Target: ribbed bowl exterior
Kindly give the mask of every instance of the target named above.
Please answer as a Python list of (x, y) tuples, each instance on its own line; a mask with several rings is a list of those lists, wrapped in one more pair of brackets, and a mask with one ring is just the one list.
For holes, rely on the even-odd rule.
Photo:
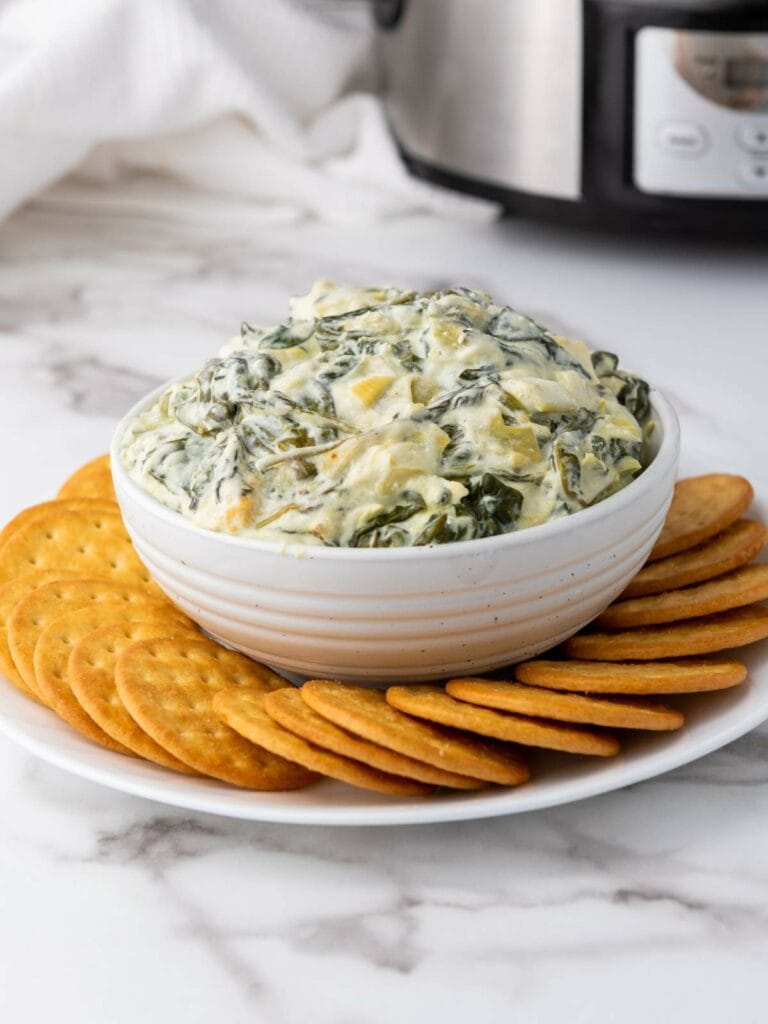
[[(672, 495), (679, 451), (679, 431), (675, 414), (666, 401), (655, 392), (656, 453), (649, 467), (623, 491), (587, 510), (550, 524), (499, 537), (427, 548), (380, 550), (278, 546), (200, 529), (152, 499), (132, 482), (118, 460), (120, 424), (111, 453), (116, 490), (126, 524), (140, 556), (167, 595), (210, 633), (256, 659), (296, 675), (375, 683), (418, 681), (486, 671), (541, 653), (583, 627), (620, 593), (645, 560), (662, 525)], [(155, 398), (151, 395), (130, 412), (124, 423)]]

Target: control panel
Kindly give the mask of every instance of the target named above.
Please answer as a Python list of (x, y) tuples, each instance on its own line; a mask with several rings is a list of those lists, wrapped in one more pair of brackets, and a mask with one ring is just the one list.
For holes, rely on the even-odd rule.
[(637, 189), (650, 194), (718, 198), (768, 199), (768, 33), (742, 33), (681, 30), (657, 27), (640, 28), (635, 38), (634, 127), (633, 178)]

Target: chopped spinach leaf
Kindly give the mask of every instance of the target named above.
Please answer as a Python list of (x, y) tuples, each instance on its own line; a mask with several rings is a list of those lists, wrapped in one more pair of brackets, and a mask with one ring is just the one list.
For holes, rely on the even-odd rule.
[[(414, 515), (424, 510), (426, 506), (424, 500), (417, 494), (410, 492), (404, 492), (405, 502), (374, 516), (354, 532), (350, 540), (350, 546), (355, 547), (398, 546), (391, 543), (391, 538), (396, 535), (391, 531), (382, 530), (384, 528), (408, 520)], [(390, 542), (384, 543), (384, 538), (390, 538)]]
[(315, 329), (315, 321), (296, 321), (290, 320), (284, 324), (280, 325), (260, 339), (260, 346), (264, 349), (286, 349), (295, 347), (307, 341), (312, 335)]
[(457, 507), (458, 513), (473, 518), (475, 523), (474, 537), (486, 537), (509, 531), (515, 526), (522, 507), (523, 495), (519, 490), (509, 485), (497, 476), (490, 473), (484, 473), (479, 478), (473, 479), (466, 483), (468, 492)]

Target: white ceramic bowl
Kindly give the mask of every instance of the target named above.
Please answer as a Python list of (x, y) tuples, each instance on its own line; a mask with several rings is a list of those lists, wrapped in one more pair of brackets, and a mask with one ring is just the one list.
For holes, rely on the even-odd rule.
[(654, 390), (652, 412), (657, 423), (653, 460), (643, 473), (623, 490), (594, 506), (557, 521), (502, 536), (429, 547), (390, 549), (353, 549), (276, 544), (204, 530), (149, 496), (130, 479), (119, 458), (119, 440), (126, 424), (163, 392), (166, 384), (138, 403), (117, 428), (111, 451), (114, 482), (125, 522), (142, 560), (171, 599), (212, 634), (258, 660), (297, 675), (376, 683), (424, 680), (487, 671), (536, 654), (560, 642), (586, 624), (616, 597), (643, 563), (660, 530), (672, 495), (679, 452), (679, 427), (673, 408)]

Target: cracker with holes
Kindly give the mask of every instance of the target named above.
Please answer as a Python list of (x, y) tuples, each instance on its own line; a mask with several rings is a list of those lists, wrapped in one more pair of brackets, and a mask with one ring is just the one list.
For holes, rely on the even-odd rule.
[(232, 689), (262, 694), (289, 684), (267, 668), (205, 639), (187, 640), (175, 638), (141, 641), (126, 648), (117, 659), (115, 676), (118, 694), (130, 715), (160, 746), (197, 771), (240, 787), (262, 790), (285, 790), (302, 788), (316, 777), (307, 770), (248, 741), (218, 718), (213, 711), (213, 698), (221, 690)]
[(7, 622), (14, 608), (27, 594), (46, 583), (70, 578), (74, 575), (63, 570), (43, 570), (16, 578), (0, 586), (0, 672), (23, 693), (34, 700), (38, 699), (22, 678), (13, 660), (8, 643)]
[(655, 595), (621, 601), (609, 606), (596, 620), (596, 625), (610, 629), (621, 629), (660, 624), (704, 616), (768, 599), (768, 564), (755, 564), (746, 566), (710, 581), (682, 589), (678, 589)]
[(768, 529), (761, 523), (753, 520), (743, 519), (729, 527), (712, 540), (682, 553), (644, 566), (632, 580), (621, 596), (622, 599), (651, 595), (695, 584), (721, 576), (748, 563), (758, 554), (768, 541)]
[(178, 621), (189, 623), (188, 619), (169, 602), (156, 600), (141, 586), (100, 579), (68, 579), (44, 584), (29, 593), (17, 603), (10, 615), (7, 624), (8, 646), (15, 665), (24, 682), (34, 695), (40, 698), (35, 676), (34, 655), (36, 644), (43, 630), (66, 611), (73, 611), (86, 606), (119, 606), (126, 618), (149, 606), (166, 609), (176, 617)]
[(338, 726), (377, 744), (452, 772), (503, 785), (517, 785), (529, 779), (529, 769), (521, 754), (512, 745), (493, 743), (474, 736), (464, 735), (412, 717), (399, 711), (389, 704), (381, 691), (325, 680), (310, 680), (301, 687), (301, 694), (312, 709)]
[(684, 715), (677, 710), (651, 701), (631, 700), (613, 697), (599, 697), (570, 693), (564, 693), (520, 683), (506, 681), (471, 679), (456, 679), (446, 683), (446, 692), (459, 700), (484, 707), (542, 719), (579, 723), (598, 727), (663, 731), (676, 730), (684, 724)]
[(67, 679), (73, 695), (83, 710), (113, 741), (143, 758), (182, 773), (198, 774), (154, 741), (127, 712), (118, 694), (115, 681), (115, 670), (118, 657), (126, 648), (139, 641), (165, 638), (170, 633), (176, 637), (183, 631), (143, 616), (140, 620), (129, 620), (110, 625), (101, 625), (76, 642), (70, 653), (66, 671)]
[(509, 742), (572, 753), (599, 756), (613, 756), (619, 752), (619, 742), (612, 736), (568, 725), (510, 714), (475, 706), (456, 699), (447, 693), (443, 687), (427, 685), (389, 687), (386, 694), (387, 703), (400, 711), (433, 722)]
[(643, 627), (623, 631), (586, 633), (572, 637), (564, 645), (565, 652), (574, 658), (603, 661), (650, 660), (711, 653), (747, 645), (768, 637), (768, 609), (758, 604), (699, 618), (663, 625)]
[(514, 669), (515, 677), (522, 682), (561, 691), (631, 695), (698, 693), (726, 689), (741, 684), (747, 677), (747, 670), (744, 664), (734, 660), (695, 658), (678, 658), (672, 661), (614, 662), (587, 661), (571, 659), (561, 660), (538, 659), (516, 665)]
[(131, 752), (125, 745), (118, 742), (101, 728), (82, 707), (73, 693), (69, 679), (68, 668), (69, 657), (78, 641), (98, 627), (104, 625), (125, 623), (126, 617), (132, 615), (141, 616), (143, 621), (151, 621), (155, 636), (168, 636), (191, 631), (191, 624), (169, 605), (147, 602), (128, 613), (121, 602), (109, 603), (97, 602), (66, 613), (55, 619), (42, 630), (35, 646), (33, 659), (36, 691), (47, 705), (72, 727), (92, 741), (123, 753)]
[(150, 584), (150, 575), (137, 556), (119, 514), (108, 512), (67, 511), (48, 515), (27, 524), (13, 533), (0, 549), (0, 580), (6, 580), (38, 570), (62, 568), (78, 573), (84, 577), (114, 578), (130, 582)]
[(120, 511), (115, 501), (102, 499), (82, 498), (71, 498), (71, 499), (47, 501), (35, 505), (23, 510), (11, 519), (0, 532), (0, 548), (15, 533), (23, 527), (37, 520), (62, 512), (106, 512), (116, 514)]
[(749, 482), (743, 477), (729, 474), (715, 473), (683, 479), (676, 484), (672, 501), (661, 532), (647, 560), (651, 562), (674, 555), (698, 545), (713, 537), (736, 521), (748, 508), (753, 498), (753, 490)]
[(264, 706), (269, 716), (282, 727), (312, 745), (344, 756), (383, 772), (402, 776), (435, 786), (463, 789), (475, 789), (484, 787), (484, 782), (428, 764), (371, 742), (342, 729), (311, 709), (303, 699), (299, 689), (286, 687), (266, 696)]
[(239, 690), (227, 690), (216, 695), (213, 702), (214, 711), (222, 721), (248, 740), (315, 773), (358, 787), (387, 795), (408, 797), (429, 795), (434, 787), (400, 776), (384, 772), (342, 754), (315, 745), (283, 727), (266, 712), (265, 702), (279, 694), (260, 694)]
[(110, 499), (114, 501), (115, 495), (110, 466), (109, 455), (105, 454), (93, 459), (74, 472), (60, 488), (57, 497), (61, 498), (80, 497)]

